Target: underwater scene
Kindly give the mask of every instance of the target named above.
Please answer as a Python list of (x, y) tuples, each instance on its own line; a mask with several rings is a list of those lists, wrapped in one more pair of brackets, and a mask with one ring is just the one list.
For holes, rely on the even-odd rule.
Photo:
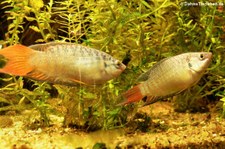
[(0, 0), (0, 7), (0, 148), (9, 149), (35, 149), (39, 148), (54, 149), (98, 149), (149, 148), (157, 149), (188, 148), (192, 149), (209, 148), (225, 148), (225, 7), (225, 0), (128, 0)]

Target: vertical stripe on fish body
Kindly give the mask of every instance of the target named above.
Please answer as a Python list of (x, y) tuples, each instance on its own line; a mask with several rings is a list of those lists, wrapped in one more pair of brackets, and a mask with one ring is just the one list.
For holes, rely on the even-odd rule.
[[(21, 45), (17, 45), (9, 47), (0, 51), (0, 55), (4, 56), (8, 59), (9, 65), (0, 69), (0, 72), (8, 73), (10, 74), (28, 77), (38, 80), (47, 81), (55, 83), (76, 85), (77, 83), (88, 84), (92, 85), (95, 84), (101, 84), (105, 82), (118, 76), (126, 68), (123, 64), (108, 54), (98, 50), (77, 44), (69, 43), (63, 43), (51, 42), (53, 43), (39, 44), (27, 47)], [(12, 56), (8, 52), (17, 52), (18, 54)], [(24, 60), (14, 60), (19, 58), (17, 57), (23, 57)], [(19, 71), (12, 71), (12, 69), (17, 70)], [(30, 69), (23, 69), (27, 67)]]
[(127, 104), (138, 101), (147, 96), (149, 100), (150, 99), (154, 99), (155, 97), (159, 97), (171, 95), (182, 91), (192, 86), (199, 81), (203, 74), (206, 69), (209, 65), (212, 57), (212, 53), (208, 52), (190, 52), (167, 58), (162, 60), (156, 64), (149, 70), (145, 73), (141, 75), (138, 79), (139, 84), (135, 86), (123, 94), (125, 101), (119, 105)]

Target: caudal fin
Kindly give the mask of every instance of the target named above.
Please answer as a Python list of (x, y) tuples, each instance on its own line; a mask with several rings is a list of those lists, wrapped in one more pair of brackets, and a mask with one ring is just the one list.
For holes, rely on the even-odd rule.
[(136, 85), (138, 86), (135, 86), (124, 93), (122, 95), (125, 100), (125, 101), (117, 105), (124, 105), (135, 102), (139, 101), (144, 97), (141, 92), (140, 87), (140, 85)]
[(0, 63), (3, 63), (2, 67), (0, 67), (0, 73), (4, 73), (21, 76), (27, 76), (25, 75), (33, 70), (33, 69), (31, 65), (29, 64), (29, 60), (30, 56), (35, 52), (33, 50), (25, 46), (21, 45), (13, 45), (0, 50)]

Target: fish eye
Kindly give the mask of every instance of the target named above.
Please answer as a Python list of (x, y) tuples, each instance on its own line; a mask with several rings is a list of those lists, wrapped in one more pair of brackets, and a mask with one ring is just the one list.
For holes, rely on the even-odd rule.
[(121, 66), (121, 62), (117, 60), (116, 62), (115, 60), (115, 66), (116, 68), (120, 68)]
[(204, 54), (200, 54), (200, 60), (203, 60), (204, 58)]
[(192, 64), (190, 63), (187, 64), (189, 65), (187, 66), (192, 67)]

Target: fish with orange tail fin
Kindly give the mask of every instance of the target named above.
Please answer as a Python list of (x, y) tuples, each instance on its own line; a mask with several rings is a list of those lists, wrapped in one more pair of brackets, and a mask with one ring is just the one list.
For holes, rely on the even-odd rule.
[(138, 77), (137, 82), (141, 82), (121, 95), (126, 100), (118, 105), (125, 105), (130, 103), (137, 102), (147, 96), (147, 103), (145, 104), (150, 104), (156, 102), (158, 97), (163, 97), (176, 94), (181, 92), (197, 83), (200, 79), (209, 65), (211, 61), (212, 57), (212, 52), (188, 52), (190, 53), (185, 53), (168, 58), (163, 59), (152, 67), (152, 68)]
[(0, 62), (2, 67), (0, 67), (0, 73), (5, 73), (13, 75), (27, 77), (36, 80), (44, 81), (68, 85), (73, 85), (82, 84), (93, 85), (102, 84), (120, 75), (126, 67), (126, 66), (119, 61), (108, 54), (104, 52), (88, 47), (77, 44), (70, 43), (54, 42), (49, 43), (33, 45), (28, 47), (22, 45), (18, 45), (10, 46), (0, 50)]

